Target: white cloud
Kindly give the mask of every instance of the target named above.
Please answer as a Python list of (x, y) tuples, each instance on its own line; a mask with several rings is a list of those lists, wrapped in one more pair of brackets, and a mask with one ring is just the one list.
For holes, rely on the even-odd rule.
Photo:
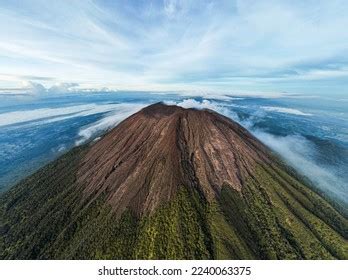
[(49, 92), (56, 93), (66, 93), (75, 89), (80, 85), (77, 83), (58, 83), (49, 88)]
[(194, 100), (196, 99), (186, 99), (181, 102), (177, 103), (177, 107), (178, 106), (185, 108), (195, 108), (202, 109), (206, 108), (213, 109), (217, 107), (210, 101), (205, 99), (204, 98), (201, 102)]
[[(31, 81), (24, 81), (21, 88), (16, 88), (12, 90), (8, 88), (6, 92), (11, 92), (19, 94), (23, 94), (23, 93), (35, 95), (48, 94), (56, 94), (74, 92), (80, 90), (79, 84), (77, 83), (71, 83), (66, 82), (56, 83), (54, 84), (50, 87), (46, 87), (42, 84), (37, 82)], [(89, 90), (93, 90), (91, 87)], [(1, 95), (1, 91), (0, 89), (0, 93)], [(105, 89), (107, 88), (102, 88)]]
[(46, 88), (42, 85), (42, 84), (30, 81), (27, 81), (22, 83), (24, 88), (28, 93), (33, 94), (42, 94), (47, 92)]
[(253, 134), (269, 147), (278, 153), (293, 167), (301, 174), (307, 176), (315, 185), (315, 186), (329, 194), (341, 199), (346, 202), (348, 202), (348, 196), (346, 184), (337, 174), (335, 174), (334, 168), (330, 168), (326, 166), (321, 166), (315, 161), (314, 156), (316, 152), (311, 142), (305, 139), (303, 136), (293, 135), (282, 137), (272, 135), (259, 130), (254, 130)]
[(204, 99), (202, 101), (198, 101), (190, 98), (191, 99), (185, 99), (182, 101), (166, 101), (165, 103), (168, 105), (176, 105), (185, 108), (207, 109), (216, 110), (221, 110), (222, 108), (217, 103)]
[(307, 113), (305, 113), (297, 109), (289, 108), (280, 107), (266, 106), (261, 106), (261, 108), (267, 111), (283, 113), (288, 114), (298, 115), (305, 116), (310, 116), (313, 114)]
[(82, 128), (80, 130), (78, 133), (78, 140), (76, 140), (75, 144), (78, 145), (82, 144), (87, 141), (91, 139), (97, 135), (110, 129), (116, 126), (120, 122), (129, 116), (137, 112), (142, 108), (146, 106), (146, 104), (130, 104), (124, 103), (126, 104), (120, 104), (114, 111), (95, 123)]
[[(83, 105), (71, 106), (60, 108), (45, 108), (29, 110), (17, 111), (5, 113), (0, 114), (0, 127), (8, 125), (15, 125), (20, 124), (25, 122), (46, 123), (59, 121), (70, 118), (86, 116), (100, 113), (104, 113), (112, 111), (116, 111), (119, 109), (123, 109), (125, 105), (121, 104), (107, 104), (103, 105), (93, 104)], [(132, 104), (127, 108), (131, 108), (132, 106), (137, 107), (136, 105)]]

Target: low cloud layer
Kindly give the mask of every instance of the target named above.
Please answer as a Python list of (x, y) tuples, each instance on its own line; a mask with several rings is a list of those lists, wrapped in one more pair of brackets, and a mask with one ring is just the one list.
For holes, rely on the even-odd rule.
[(79, 145), (85, 143), (85, 142), (94, 138), (98, 135), (116, 126), (120, 122), (138, 111), (142, 108), (146, 106), (145, 104), (128, 104), (119, 104), (116, 109), (115, 107), (113, 112), (109, 113), (108, 115), (104, 117), (100, 120), (92, 124), (82, 128), (80, 130), (78, 133), (78, 138), (74, 144)]
[(289, 108), (280, 107), (266, 106), (261, 106), (261, 108), (267, 111), (274, 112), (289, 114), (304, 116), (310, 116), (313, 115), (309, 113), (305, 113), (297, 109)]
[[(36, 122), (45, 123), (54, 122), (76, 117), (80, 117), (92, 115), (100, 113), (104, 113), (117, 110), (121, 107), (121, 108), (125, 105), (117, 104), (84, 104), (86, 105), (69, 106), (65, 107), (51, 108), (43, 108), (30, 110), (16, 111), (4, 113), (0, 114), (0, 127), (10, 125), (17, 125), (28, 122)], [(129, 105), (130, 109), (133, 105)]]
[(312, 143), (303, 137), (298, 135), (291, 135), (283, 137), (279, 137), (257, 130), (252, 133), (265, 144), (278, 153), (282, 157), (301, 174), (306, 176), (313, 182), (315, 186), (332, 196), (344, 202), (348, 203), (348, 198), (347, 185), (339, 175), (335, 173), (335, 167), (323, 166), (317, 163), (314, 157), (316, 152), (313, 143)]

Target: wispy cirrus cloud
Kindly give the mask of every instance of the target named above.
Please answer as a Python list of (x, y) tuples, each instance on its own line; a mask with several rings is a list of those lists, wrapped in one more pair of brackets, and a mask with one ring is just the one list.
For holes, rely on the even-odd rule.
[(330, 91), (340, 92), (346, 90), (348, 83), (348, 35), (344, 27), (348, 25), (348, 2), (343, 0), (331, 1), (255, 1), (189, 1), (175, 0), (153, 1), (53, 1), (33, 0), (20, 2), (2, 1), (0, 5), (0, 28), (0, 52), (0, 83), (1, 87), (17, 87), (22, 80), (44, 83), (44, 87), (50, 87), (55, 83), (78, 83), (86, 87), (106, 86), (111, 88), (165, 90), (179, 89), (250, 90), (312, 92), (327, 92), (327, 84), (331, 84)]

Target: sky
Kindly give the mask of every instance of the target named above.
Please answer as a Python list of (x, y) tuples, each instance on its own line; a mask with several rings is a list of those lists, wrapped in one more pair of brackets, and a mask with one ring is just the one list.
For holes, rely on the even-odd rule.
[(0, 0), (0, 94), (30, 93), (35, 94), (87, 90), (111, 90), (196, 91), (243, 93), (292, 93), (297, 94), (348, 95), (348, 0), (267, 1), (231, 0), (222, 1), (160, 0), (156, 1), (146, 0), (119, 1), (105, 0), (51, 0)]

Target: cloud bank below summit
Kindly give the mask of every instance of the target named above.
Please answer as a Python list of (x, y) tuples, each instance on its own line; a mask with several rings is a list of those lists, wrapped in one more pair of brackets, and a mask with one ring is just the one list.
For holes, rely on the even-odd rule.
[(0, 127), (4, 126), (15, 125), (23, 125), (21, 124), (33, 125), (55, 122), (67, 119), (79, 117), (83, 117), (102, 113), (123, 111), (127, 111), (130, 113), (137, 109), (142, 108), (134, 104), (84, 104), (86, 105), (68, 106), (63, 108), (59, 107), (55, 108), (45, 108), (29, 110), (16, 111), (4, 113), (0, 114)]
[(117, 124), (138, 111), (142, 108), (146, 106), (145, 104), (128, 104), (124, 103), (126, 104), (121, 104), (115, 108), (114, 107), (115, 111), (111, 112), (105, 116), (100, 120), (92, 124), (86, 126), (80, 129), (78, 133), (78, 138), (75, 142), (76, 145), (80, 145), (92, 139), (110, 129), (116, 126)]

